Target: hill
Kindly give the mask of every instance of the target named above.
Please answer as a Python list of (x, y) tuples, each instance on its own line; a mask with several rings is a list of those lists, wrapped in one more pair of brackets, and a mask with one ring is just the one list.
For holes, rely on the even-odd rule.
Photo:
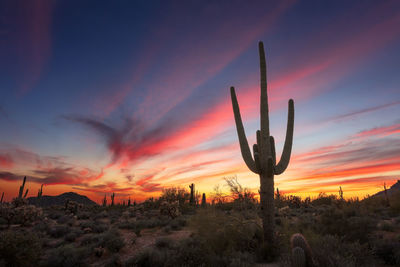
[(66, 200), (68, 199), (84, 205), (97, 205), (97, 203), (93, 201), (86, 196), (82, 195), (72, 192), (66, 192), (68, 193), (64, 193), (57, 196), (42, 196), (42, 197), (39, 204), (37, 199), (36, 197), (32, 197), (28, 198), (29, 204), (44, 206), (60, 205), (64, 205)]
[[(390, 196), (396, 193), (400, 192), (400, 180), (396, 180), (398, 181), (390, 187), (387, 191), (388, 196)], [(379, 196), (384, 196), (384, 190), (383, 190), (379, 192), (372, 196), (372, 197)]]

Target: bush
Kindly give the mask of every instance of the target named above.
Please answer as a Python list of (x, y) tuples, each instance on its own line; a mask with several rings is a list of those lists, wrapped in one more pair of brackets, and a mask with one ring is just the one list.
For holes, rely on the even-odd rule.
[(330, 235), (325, 236), (321, 237), (311, 240), (310, 241), (314, 256), (314, 258), (319, 266), (333, 267), (336, 266), (377, 266), (376, 262), (374, 260), (372, 252), (366, 244), (362, 245), (358, 242), (348, 243), (344, 241), (344, 239), (339, 237)]
[(48, 233), (48, 234), (54, 238), (57, 238), (62, 237), (68, 233), (70, 232), (70, 227), (69, 227), (65, 225), (55, 225), (57, 226), (50, 227)]
[(97, 233), (102, 233), (108, 230), (110, 225), (102, 223), (96, 221), (92, 221), (88, 220), (90, 221), (84, 221), (80, 222), (80, 225), (81, 229), (90, 228), (92, 232)]
[(76, 238), (77, 238), (83, 234), (82, 230), (78, 229), (74, 229), (73, 231), (69, 233), (65, 236), (64, 240), (68, 242), (72, 242), (76, 240)]
[(382, 239), (374, 242), (373, 246), (374, 250), (374, 254), (383, 260), (386, 264), (399, 266), (400, 264), (400, 240), (390, 239)]
[(166, 266), (166, 262), (168, 258), (168, 252), (164, 251), (161, 251), (157, 249), (148, 248), (143, 251), (136, 256), (132, 258), (125, 262), (125, 266), (128, 267), (134, 267), (138, 266), (143, 267), (159, 267)]
[(0, 233), (0, 258), (3, 259), (7, 266), (30, 266), (40, 258), (41, 252), (41, 245), (40, 240), (37, 235), (36, 235), (30, 231), (25, 231), (21, 232), (13, 231), (8, 230)]
[(121, 248), (125, 246), (125, 245), (124, 241), (120, 235), (119, 231), (115, 229), (110, 229), (110, 230), (100, 235), (100, 242), (97, 244), (99, 245), (106, 248), (111, 252), (118, 252)]
[(193, 217), (190, 222), (190, 225), (197, 234), (198, 232), (197, 239), (203, 241), (211, 251), (215, 252), (217, 255), (221, 255), (225, 253), (230, 253), (233, 251), (252, 252), (256, 251), (258, 247), (262, 242), (262, 230), (257, 220), (247, 220), (239, 213), (233, 213), (232, 215), (228, 215), (224, 212), (219, 210), (204, 210), (198, 211), (198, 214)]
[(68, 244), (55, 249), (51, 251), (49, 257), (43, 261), (41, 265), (46, 266), (52, 267), (54, 266), (67, 267), (86, 266), (85, 260), (90, 254), (90, 250), (87, 248), (77, 248), (71, 244)]
[(163, 237), (159, 237), (161, 238), (157, 238), (155, 242), (155, 246), (158, 248), (170, 248), (173, 244), (173, 240), (169, 239), (171, 238)]
[(316, 206), (324, 205), (328, 205), (329, 206), (337, 202), (337, 196), (335, 195), (328, 195), (324, 193), (320, 193), (317, 198), (311, 201), (312, 204)]

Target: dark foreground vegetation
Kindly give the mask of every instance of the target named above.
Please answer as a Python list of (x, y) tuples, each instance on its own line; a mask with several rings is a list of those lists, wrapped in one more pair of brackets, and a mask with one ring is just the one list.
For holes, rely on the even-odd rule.
[[(16, 198), (10, 203), (0, 203), (0, 266), (255, 266), (272, 261), (278, 266), (400, 266), (400, 190), (392, 191), (388, 194), (381, 194), (361, 200), (356, 199), (344, 200), (341, 194), (335, 195), (320, 194), (317, 198), (301, 199), (295, 196), (275, 194), (276, 212), (275, 216), (277, 248), (273, 249), (262, 245), (263, 235), (258, 203), (251, 192), (241, 187), (234, 178), (226, 180), (231, 190), (230, 196), (222, 195), (218, 189), (207, 204), (180, 187), (166, 189), (159, 199), (149, 199), (140, 204), (82, 205), (76, 202), (67, 200), (64, 206), (51, 206), (41, 207), (28, 204), (26, 199), (22, 196)], [(307, 265), (297, 265), (296, 257), (307, 257)]]

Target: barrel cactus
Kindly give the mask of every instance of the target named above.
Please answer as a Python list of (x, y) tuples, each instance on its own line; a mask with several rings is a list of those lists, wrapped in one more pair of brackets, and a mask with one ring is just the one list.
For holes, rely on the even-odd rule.
[(298, 233), (294, 234), (293, 234), (290, 240), (291, 244), (292, 252), (292, 266), (295, 267), (302, 266), (306, 266), (310, 267), (314, 265), (311, 247), (309, 245), (306, 239), (302, 234)]

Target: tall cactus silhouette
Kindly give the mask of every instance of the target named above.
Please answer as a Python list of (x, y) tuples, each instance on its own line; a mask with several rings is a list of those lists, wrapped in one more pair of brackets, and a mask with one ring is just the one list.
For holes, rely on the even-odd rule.
[(287, 128), (284, 146), (280, 161), (276, 164), (275, 145), (274, 138), (270, 135), (269, 124), (268, 98), (267, 91), (267, 74), (264, 47), (262, 42), (259, 42), (260, 69), (261, 79), (260, 122), (261, 130), (257, 130), (256, 135), (257, 139), (257, 143), (253, 145), (253, 156), (252, 156), (245, 133), (236, 96), (234, 87), (230, 87), (233, 110), (240, 146), (242, 156), (248, 168), (253, 172), (259, 174), (260, 178), (260, 191), (261, 214), (264, 233), (264, 241), (272, 245), (274, 244), (274, 175), (282, 174), (288, 166), (290, 158), (292, 146), (294, 121), (294, 103), (292, 99), (289, 100)]

